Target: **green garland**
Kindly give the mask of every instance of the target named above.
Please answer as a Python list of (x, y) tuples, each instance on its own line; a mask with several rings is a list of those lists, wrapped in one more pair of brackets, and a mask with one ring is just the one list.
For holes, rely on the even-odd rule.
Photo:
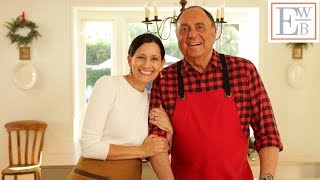
[(308, 49), (309, 45), (312, 46), (314, 45), (311, 43), (287, 43), (287, 46), (291, 47), (289, 48), (297, 47), (301, 47), (305, 49), (306, 51)]
[[(15, 43), (17, 43), (18, 48), (21, 47), (25, 47), (30, 44), (31, 44), (34, 38), (38, 39), (38, 37), (42, 37), (41, 36), (37, 30), (35, 29), (39, 27), (33, 22), (25, 19), (25, 23), (23, 25), (21, 16), (19, 16), (15, 19), (11, 19), (13, 20), (10, 22), (5, 22), (5, 27), (6, 27), (10, 30), (8, 34), (5, 36), (8, 37), (10, 39), (12, 44)], [(29, 28), (30, 30), (30, 31), (26, 37), (22, 36), (15, 33), (21, 28)]]

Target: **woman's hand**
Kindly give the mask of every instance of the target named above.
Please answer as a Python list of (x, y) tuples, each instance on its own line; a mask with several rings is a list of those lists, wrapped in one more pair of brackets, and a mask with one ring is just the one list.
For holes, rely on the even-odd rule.
[(167, 132), (168, 134), (173, 135), (173, 129), (170, 118), (169, 118), (167, 114), (163, 108), (161, 104), (159, 108), (154, 108), (150, 111), (149, 116), (149, 122), (157, 126), (161, 129)]
[(169, 146), (167, 141), (165, 138), (159, 137), (156, 135), (151, 134), (146, 138), (141, 146), (142, 150), (142, 152), (141, 159), (142, 159), (153, 156), (159, 153), (164, 153), (169, 151)]
[(167, 136), (166, 137), (169, 144), (170, 148), (172, 147), (173, 131), (173, 127), (172, 126), (171, 121), (167, 114), (163, 108), (161, 104), (159, 108), (154, 108), (150, 111), (149, 116), (149, 122), (157, 126), (161, 129), (167, 132)]

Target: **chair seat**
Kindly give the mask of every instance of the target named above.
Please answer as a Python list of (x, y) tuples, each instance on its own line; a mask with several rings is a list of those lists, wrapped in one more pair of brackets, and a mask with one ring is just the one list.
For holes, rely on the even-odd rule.
[(31, 164), (25, 165), (26, 164), (22, 164), (20, 165), (13, 165), (6, 168), (2, 170), (2, 174), (8, 175), (21, 174), (26, 174), (33, 173), (41, 170), (40, 165), (35, 164)]

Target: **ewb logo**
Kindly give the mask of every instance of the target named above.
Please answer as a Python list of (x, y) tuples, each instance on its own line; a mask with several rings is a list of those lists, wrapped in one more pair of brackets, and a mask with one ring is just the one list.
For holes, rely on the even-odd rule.
[(309, 0), (306, 2), (294, 2), (294, 0), (289, 1), (287, 0), (269, 0), (269, 42), (319, 42), (319, 6), (319, 0)]

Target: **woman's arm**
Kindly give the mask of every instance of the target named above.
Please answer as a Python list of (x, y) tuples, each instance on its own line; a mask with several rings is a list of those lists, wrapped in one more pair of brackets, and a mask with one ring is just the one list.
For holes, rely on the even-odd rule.
[(167, 153), (169, 148), (167, 141), (165, 138), (159, 137), (156, 135), (150, 135), (145, 139), (144, 143), (140, 146), (131, 146), (115, 145), (111, 144), (110, 147), (109, 152), (106, 159), (113, 160), (130, 159), (139, 158), (143, 159), (148, 157), (153, 156), (159, 153)]
[(117, 90), (114, 79), (112, 77), (104, 76), (98, 80), (95, 84), (86, 109), (82, 130), (80, 142), (81, 150), (81, 155), (86, 158), (105, 160), (110, 147), (109, 143), (105, 141), (102, 141), (103, 132), (107, 119), (109, 113), (114, 105), (115, 98), (116, 96)]

